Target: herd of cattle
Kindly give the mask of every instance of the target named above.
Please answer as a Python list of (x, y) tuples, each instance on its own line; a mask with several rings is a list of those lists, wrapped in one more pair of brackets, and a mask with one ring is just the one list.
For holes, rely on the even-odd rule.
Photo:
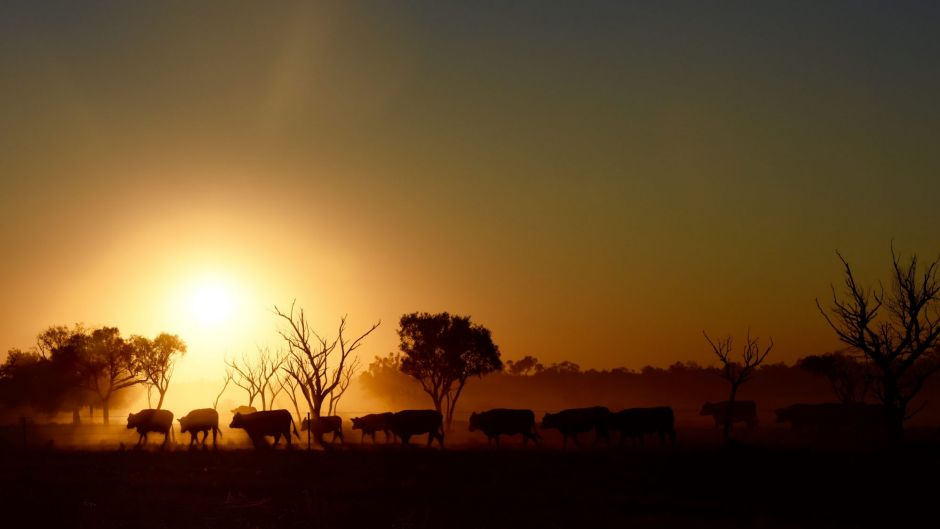
[[(601, 441), (610, 442), (610, 433), (617, 433), (621, 446), (627, 439), (642, 446), (645, 436), (657, 434), (662, 444), (676, 440), (674, 411), (671, 407), (633, 408), (612, 412), (605, 406), (561, 410), (557, 413), (545, 413), (540, 425), (541, 430), (553, 429), (561, 433), (564, 448), (570, 439), (579, 447), (578, 434), (593, 432), (595, 445)], [(797, 404), (775, 411), (778, 422), (790, 422), (793, 430), (801, 434), (824, 435), (835, 433), (877, 432), (882, 428), (884, 413), (880, 407), (866, 404)], [(436, 440), (443, 448), (444, 436), (442, 413), (432, 410), (405, 410), (397, 412), (370, 414), (352, 419), (352, 429), (361, 431), (361, 442), (368, 435), (374, 444), (376, 433), (383, 432), (386, 443), (397, 439), (406, 446), (412, 437), (426, 434), (428, 447)], [(525, 409), (494, 409), (470, 414), (469, 431), (484, 433), (490, 445), (499, 445), (500, 437), (520, 435), (525, 446), (530, 440), (537, 445), (541, 439), (533, 410)], [(291, 433), (299, 439), (300, 435), (289, 410), (258, 411), (251, 407), (242, 406), (233, 410), (233, 419), (228, 427), (243, 429), (255, 447), (268, 447), (267, 437), (273, 437), (275, 447), (283, 436), (289, 448), (292, 443)], [(749, 429), (758, 426), (757, 407), (755, 401), (736, 401), (732, 406), (729, 402), (705, 403), (699, 415), (713, 417), (716, 428), (729, 424), (744, 423)], [(147, 409), (128, 415), (127, 429), (136, 429), (139, 435), (138, 446), (146, 443), (148, 433), (162, 433), (166, 444), (173, 434), (173, 413), (167, 410)], [(220, 433), (218, 412), (214, 409), (195, 409), (179, 420), (181, 434), (190, 433), (190, 445), (199, 444), (205, 446), (211, 432), (214, 446)], [(330, 442), (343, 441), (343, 419), (337, 415), (302, 420), (301, 428), (323, 445), (325, 435), (332, 434)]]

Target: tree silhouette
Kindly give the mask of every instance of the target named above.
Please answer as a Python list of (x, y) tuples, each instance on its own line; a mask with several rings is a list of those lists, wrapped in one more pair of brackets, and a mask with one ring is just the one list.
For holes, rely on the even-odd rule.
[(447, 428), (451, 427), (457, 402), (468, 379), (472, 376), (481, 377), (485, 374), (503, 369), (499, 350), (492, 340), (490, 331), (481, 325), (472, 324), (470, 317), (454, 315), (445, 312), (437, 314), (419, 313), (406, 314), (401, 317), (399, 331), (400, 349), (404, 356), (401, 363), (401, 370), (419, 381), (423, 389), (431, 398), (437, 411), (444, 415)]
[(828, 380), (837, 399), (844, 404), (864, 403), (870, 389), (871, 376), (869, 366), (855, 358), (840, 352), (819, 355), (811, 355), (800, 360), (797, 365), (808, 372), (823, 376)]
[(268, 410), (273, 403), (282, 386), (277, 383), (275, 376), (287, 360), (287, 356), (279, 350), (273, 353), (267, 347), (258, 347), (254, 356), (243, 354), (241, 359), (224, 360), (231, 372), (235, 385), (245, 390), (248, 396), (248, 406), (252, 406), (256, 397), (261, 399), (262, 410)]
[(296, 414), (298, 418), (298, 422), (302, 422), (304, 417), (300, 407), (300, 399), (297, 393), (300, 386), (296, 379), (290, 374), (286, 368), (282, 368), (281, 372), (277, 375), (277, 383), (280, 387), (282, 392), (285, 393), (293, 406)]
[(215, 399), (213, 403), (213, 409), (217, 411), (219, 401), (230, 383), (232, 382), (233, 378), (233, 373), (231, 369), (227, 368), (223, 377), (223, 384)]
[(336, 338), (329, 340), (313, 331), (302, 308), (297, 309), (293, 302), (289, 312), (284, 312), (275, 306), (274, 311), (287, 325), (277, 331), (288, 345), (288, 357), (284, 369), (296, 382), (314, 418), (320, 418), (324, 402), (327, 402), (329, 413), (335, 411), (335, 403), (345, 390), (358, 365), (357, 357), (350, 357), (362, 344), (363, 340), (379, 326), (380, 322), (375, 323), (366, 331), (353, 340), (349, 340), (345, 337), (346, 327), (346, 316), (341, 318)]
[(158, 401), (155, 409), (161, 409), (171, 379), (174, 371), (177, 357), (185, 353), (187, 349), (186, 344), (176, 335), (162, 333), (152, 340), (141, 336), (133, 336), (131, 341), (135, 350), (137, 369), (141, 374), (143, 382), (147, 386), (148, 406), (152, 406), (151, 401), (151, 394), (154, 389), (158, 392)]
[(762, 352), (758, 338), (752, 338), (748, 329), (740, 363), (731, 357), (733, 346), (733, 337), (729, 335), (725, 338), (714, 341), (703, 331), (705, 338), (722, 364), (721, 376), (730, 383), (730, 391), (728, 401), (728, 416), (725, 421), (723, 432), (723, 436), (726, 442), (730, 440), (731, 425), (733, 421), (731, 420), (738, 389), (751, 378), (755, 370), (770, 353), (774, 345), (772, 337), (768, 346)]
[(506, 372), (512, 375), (521, 376), (528, 376), (528, 375), (542, 372), (546, 368), (534, 357), (528, 355), (516, 361), (510, 360), (505, 361)]
[(139, 369), (133, 345), (121, 337), (118, 329), (114, 327), (104, 327), (93, 330), (89, 335), (81, 335), (80, 346), (83, 350), (78, 363), (82, 379), (86, 388), (94, 392), (101, 401), (104, 425), (109, 424), (109, 416), (110, 400), (117, 391), (133, 386), (141, 382)]
[(85, 375), (82, 371), (83, 361), (87, 353), (84, 348), (85, 338), (87, 332), (81, 324), (77, 324), (71, 329), (65, 326), (50, 326), (38, 335), (36, 341), (36, 349), (42, 358), (49, 361), (51, 383), (45, 384), (49, 391), (58, 393), (57, 402), (71, 406), (73, 424), (80, 424), (80, 406), (93, 404), (93, 396), (85, 383)]
[(890, 284), (887, 290), (881, 285), (869, 289), (859, 285), (847, 260), (837, 251), (838, 256), (843, 265), (844, 289), (840, 294), (832, 285), (832, 300), (829, 308), (825, 309), (817, 298), (817, 308), (842, 342), (848, 345), (851, 351), (872, 363), (874, 392), (885, 408), (892, 441), (898, 444), (904, 437), (904, 422), (923, 408), (909, 412), (909, 405), (929, 378), (940, 369), (940, 352), (937, 347), (940, 334), (940, 287), (935, 277), (940, 257), (921, 269), (916, 253), (904, 264), (891, 245), (892, 265)]

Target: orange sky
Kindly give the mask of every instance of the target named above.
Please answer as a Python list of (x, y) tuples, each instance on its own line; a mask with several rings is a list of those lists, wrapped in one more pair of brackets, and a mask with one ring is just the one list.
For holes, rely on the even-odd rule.
[[(547, 363), (567, 359), (588, 367), (667, 365), (677, 360), (711, 361), (700, 332), (774, 335), (777, 359), (787, 361), (838, 346), (813, 304), (840, 275), (837, 247), (871, 280), (886, 273), (891, 239), (901, 251), (937, 254), (940, 170), (936, 10), (895, 12), (881, 6), (837, 7), (727, 5), (705, 9), (695, 2), (666, 6), (590, 4), (573, 13), (535, 3), (502, 8), (435, 6), (256, 4), (164, 3), (110, 6), (6, 4), (0, 9), (0, 249), (0, 347), (28, 347), (42, 327), (73, 322), (116, 325), (127, 334), (177, 333), (191, 345), (179, 377), (214, 379), (222, 358), (274, 340), (272, 305), (298, 300), (321, 331), (330, 332), (345, 312), (354, 331), (381, 319), (384, 324), (362, 349), (366, 357), (395, 350), (397, 318), (404, 312), (445, 310), (469, 315), (489, 327), (507, 359), (533, 354)], [(223, 317), (193, 309), (193, 298), (206, 289), (223, 291), (228, 314)]]

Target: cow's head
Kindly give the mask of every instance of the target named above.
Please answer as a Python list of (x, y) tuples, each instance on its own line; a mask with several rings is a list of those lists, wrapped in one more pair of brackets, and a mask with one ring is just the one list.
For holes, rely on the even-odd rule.
[(709, 415), (713, 415), (715, 412), (715, 405), (710, 402), (705, 402), (702, 407), (700, 413), (701, 416)]
[(352, 429), (355, 430), (361, 430), (362, 426), (361, 422), (362, 418), (360, 417), (356, 417), (351, 419), (352, 423)]
[(179, 418), (178, 421), (180, 424), (180, 429), (181, 433), (185, 433), (187, 432), (189, 427), (188, 424), (188, 417), (182, 417), (184, 418)]
[(545, 413), (542, 420), (541, 424), (541, 428), (545, 428), (549, 429), (553, 428), (557, 428), (557, 424), (556, 415), (558, 414)]
[(132, 413), (129, 413), (127, 423), (127, 429), (131, 429), (137, 426), (136, 421), (137, 423), (137, 418), (136, 414)]
[(311, 419), (305, 418), (302, 421), (301, 427), (301, 431), (306, 431), (310, 429), (310, 425)]
[(244, 419), (241, 413), (236, 412), (234, 415), (232, 420), (229, 426), (231, 428), (243, 428), (245, 423), (244, 424)]
[(469, 421), (469, 431), (473, 432), (478, 430), (480, 426), (479, 423), (479, 416), (476, 412), (472, 412)]
[(782, 408), (774, 411), (776, 418), (776, 423), (790, 422), (792, 417), (790, 412), (791, 412), (790, 408)]

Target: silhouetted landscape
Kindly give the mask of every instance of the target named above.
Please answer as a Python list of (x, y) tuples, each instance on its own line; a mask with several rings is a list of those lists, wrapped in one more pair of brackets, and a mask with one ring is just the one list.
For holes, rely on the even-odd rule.
[(843, 528), (922, 527), (936, 519), (934, 476), (940, 472), (940, 136), (940, 2), (778, 2), (674, 0), (457, 2), (155, 0), (74, 2), (8, 0), (0, 7), (0, 527), (159, 528)]

